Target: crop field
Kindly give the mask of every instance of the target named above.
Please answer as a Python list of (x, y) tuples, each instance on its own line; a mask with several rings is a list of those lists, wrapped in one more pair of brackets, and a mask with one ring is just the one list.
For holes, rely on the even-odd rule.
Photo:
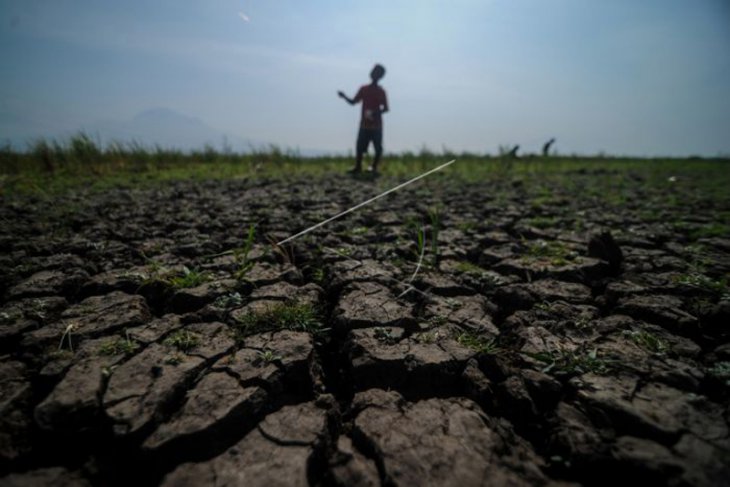
[[(243, 156), (206, 149), (192, 154), (130, 146), (100, 147), (82, 135), (63, 145), (40, 142), (27, 153), (0, 150), (0, 485), (145, 486), (600, 485), (724, 485), (730, 474), (730, 160), (590, 157), (509, 157), (422, 153), (385, 156), (380, 178), (346, 176), (351, 161), (344, 158), (304, 159), (276, 148)], [(452, 159), (453, 165), (286, 243), (279, 242)]]

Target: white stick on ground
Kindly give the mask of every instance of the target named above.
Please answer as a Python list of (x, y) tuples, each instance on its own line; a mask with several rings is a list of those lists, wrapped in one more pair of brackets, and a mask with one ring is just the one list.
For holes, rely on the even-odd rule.
[(454, 163), (456, 160), (454, 159), (405, 182), (378, 195), (368, 200), (348, 209), (304, 230), (281, 241), (275, 244), (278, 246), (282, 245), (308, 233), (315, 229), (320, 227), (334, 220), (352, 212), (370, 203), (402, 188), (431, 174), (440, 170)]

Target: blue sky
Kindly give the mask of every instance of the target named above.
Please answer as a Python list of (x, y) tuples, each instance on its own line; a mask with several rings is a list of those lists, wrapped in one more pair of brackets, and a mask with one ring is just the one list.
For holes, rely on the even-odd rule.
[(174, 0), (139, 1), (85, 0), (0, 0), (0, 140), (16, 141), (43, 135), (53, 137), (82, 128), (93, 132), (101, 121), (129, 121), (147, 109), (163, 107), (197, 119), (230, 137), (273, 143), (285, 147), (346, 152), (353, 147), (359, 112), (335, 96), (338, 89), (353, 95), (376, 61), (388, 69), (383, 82), (392, 109), (384, 119), (386, 150), (448, 149), (495, 153), (499, 145), (520, 144), (525, 152), (537, 151), (549, 137), (557, 137), (556, 149), (562, 153), (651, 155), (730, 154), (730, 3), (726, 0), (369, 0)]

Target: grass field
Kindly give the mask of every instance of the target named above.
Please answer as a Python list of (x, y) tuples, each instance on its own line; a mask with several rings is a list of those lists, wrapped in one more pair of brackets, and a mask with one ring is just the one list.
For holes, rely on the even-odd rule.
[[(298, 177), (314, 177), (346, 172), (353, 164), (352, 158), (343, 156), (303, 157), (292, 151), (283, 150), (275, 146), (243, 154), (227, 151), (222, 153), (209, 145), (198, 151), (185, 152), (158, 147), (152, 148), (133, 143), (113, 143), (103, 147), (84, 133), (63, 141), (39, 140), (26, 151), (16, 151), (7, 146), (0, 150), (0, 193), (8, 196), (26, 194), (49, 196), (83, 188), (91, 191), (114, 187), (140, 187), (182, 180), (217, 180), (251, 178), (280, 179)], [(641, 178), (647, 191), (665, 195), (668, 205), (680, 204), (671, 188), (690, 185), (698, 198), (728, 199), (730, 183), (730, 160), (725, 158), (634, 158), (630, 157), (561, 155), (546, 157), (529, 155), (516, 159), (498, 155), (444, 152), (436, 153), (424, 149), (417, 153), (386, 154), (381, 167), (385, 181), (413, 177), (451, 159), (458, 161), (442, 173), (431, 177), (454, 178), (471, 182), (517, 180), (529, 181), (534, 184), (562, 182), (569, 191), (572, 185), (571, 174), (589, 170), (596, 174), (590, 187), (572, 188), (584, 196), (606, 198), (611, 202), (620, 202), (626, 178)]]

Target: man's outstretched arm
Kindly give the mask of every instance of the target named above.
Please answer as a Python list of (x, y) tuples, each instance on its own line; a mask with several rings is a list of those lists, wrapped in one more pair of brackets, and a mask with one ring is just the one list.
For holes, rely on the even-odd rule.
[(356, 99), (349, 98), (344, 92), (340, 91), (338, 91), (338, 95), (350, 104), (352, 105), (356, 104), (358, 100)]

